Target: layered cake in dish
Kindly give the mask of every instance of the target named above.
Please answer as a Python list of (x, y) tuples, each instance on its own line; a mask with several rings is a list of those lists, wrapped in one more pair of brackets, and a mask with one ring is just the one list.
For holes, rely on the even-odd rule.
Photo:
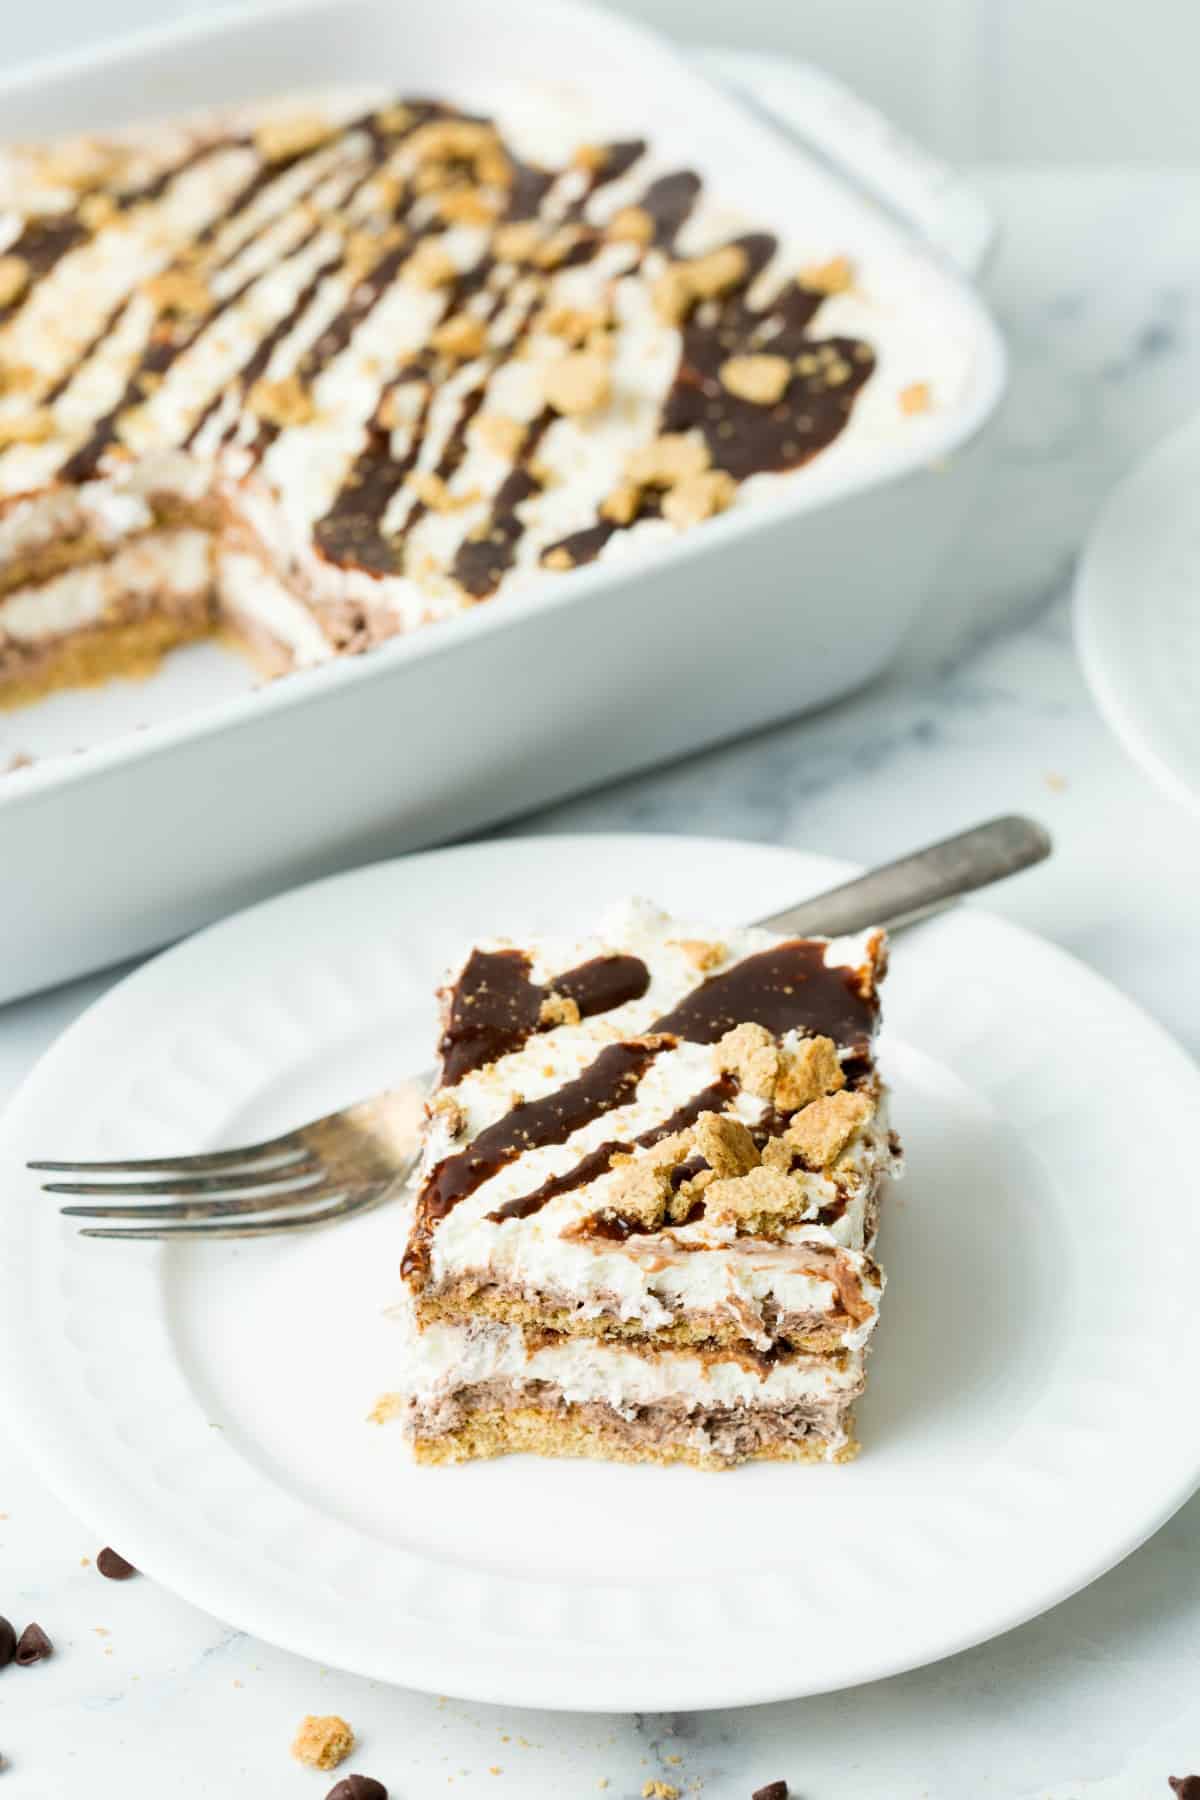
[(587, 941), (486, 942), (474, 948), (445, 987), (439, 1081), (431, 1101), (406, 1253), (395, 1390), (381, 1400), (377, 1417), (402, 1416), (421, 1461), (442, 1462), (519, 1450), (722, 1467), (751, 1458), (840, 1461), (854, 1453), (853, 1414), (885, 1279), (872, 1254), (883, 1184), (899, 1158), (873, 1053), (885, 952), (882, 932), (846, 940), (783, 940), (758, 929), (700, 933), (639, 902), (623, 909)]
[[(858, 287), (855, 266), (828, 245), (785, 244), (729, 212), (692, 171), (663, 162), (643, 140), (585, 141), (560, 127), (524, 141), (533, 109), (518, 102), (498, 122), (433, 101), (334, 95), (0, 153), (0, 702), (147, 667), (170, 645), (221, 629), (272, 674), (324, 662), (526, 586), (560, 581), (582, 564), (666, 540), (791, 479), (874, 411), (899, 428), (938, 399), (920, 376), (928, 344)], [(871, 321), (896, 340), (882, 355)]]

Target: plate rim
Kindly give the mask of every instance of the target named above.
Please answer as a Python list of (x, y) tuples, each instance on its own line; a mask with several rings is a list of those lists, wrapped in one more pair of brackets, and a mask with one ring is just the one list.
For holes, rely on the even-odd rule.
[(1136, 528), (1150, 497), (1164, 479), (1164, 472), (1189, 460), (1200, 466), (1200, 418), (1192, 418), (1161, 441), (1123, 477), (1105, 501), (1089, 533), (1075, 578), (1072, 608), (1075, 644), (1087, 685), (1099, 713), (1132, 761), (1162, 790), (1190, 810), (1200, 815), (1200, 764), (1189, 773), (1162, 743), (1152, 710), (1131, 697), (1129, 684), (1107, 648), (1112, 583), (1106, 572), (1113, 542)]
[[(196, 1607), (308, 1660), (331, 1662), (352, 1673), (426, 1691), (452, 1692), (474, 1702), (586, 1712), (625, 1710), (704, 1710), (782, 1700), (845, 1689), (941, 1661), (1026, 1623), (1088, 1586), (1150, 1538), (1200, 1486), (1200, 1436), (1185, 1470), (1137, 1525), (1113, 1536), (1106, 1549), (1061, 1580), (975, 1621), (947, 1639), (935, 1653), (865, 1655), (853, 1676), (797, 1683), (795, 1674), (730, 1682), (710, 1664), (684, 1665), (677, 1681), (669, 1669), (655, 1669), (652, 1701), (637, 1674), (613, 1681), (614, 1660), (626, 1660), (615, 1645), (573, 1644), (569, 1669), (558, 1691), (534, 1688), (503, 1656), (503, 1634), (484, 1624), (474, 1631), (451, 1681), (440, 1664), (431, 1679), (421, 1672), (422, 1646), (411, 1645), (404, 1672), (381, 1675), (378, 1665), (363, 1660), (343, 1643), (322, 1651), (289, 1624), (263, 1624), (261, 1616), (240, 1621), (223, 1607), (216, 1613), (189, 1570), (159, 1572), (157, 1555), (140, 1559), (149, 1574)], [(530, 843), (568, 855), (583, 851), (629, 852), (664, 839), (717, 852), (767, 851), (773, 861), (797, 863), (798, 887), (846, 878), (857, 866), (800, 849), (707, 835), (626, 832), (528, 835), (473, 843), (393, 858), (311, 882), (235, 913), (146, 961), (85, 1008), (38, 1060), (0, 1115), (0, 1156), (9, 1148), (27, 1107), (37, 1104), (42, 1086), (52, 1086), (60, 1053), (142, 980), (160, 980), (159, 965), (205, 953), (205, 942), (245, 926), (251, 917), (285, 909), (296, 897), (369, 879), (402, 879), (414, 864), (495, 853), (517, 855)], [(135, 1507), (129, 1521), (106, 1499), (102, 1519), (77, 1489), (78, 1467), (51, 1420), (37, 1418), (38, 1407), (23, 1408), (8, 1370), (16, 1366), (10, 1357), (0, 1357), (0, 1407), (34, 1468), (71, 1510), (105, 1533), (119, 1532), (133, 1550), (147, 1509)], [(1112, 983), (1067, 950), (1010, 919), (973, 905), (965, 909), (986, 928), (1037, 947), (1148, 1036), (1164, 1067), (1200, 1093), (1200, 1067), (1164, 1027)], [(584, 1688), (601, 1669), (603, 1689), (592, 1698)], [(0, 1345), (6, 1340), (10, 1308), (0, 1308)]]

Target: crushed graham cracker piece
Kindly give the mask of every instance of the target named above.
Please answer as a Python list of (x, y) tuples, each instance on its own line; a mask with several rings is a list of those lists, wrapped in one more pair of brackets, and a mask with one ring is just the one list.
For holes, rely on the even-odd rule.
[(574, 165), (590, 173), (599, 173), (608, 163), (608, 152), (605, 146), (593, 143), (582, 143), (575, 148), (571, 160)]
[(570, 553), (565, 546), (560, 545), (550, 549), (541, 557), (541, 566), (547, 569), (558, 572), (565, 572), (574, 568), (574, 561)]
[(932, 395), (929, 383), (920, 381), (908, 385), (898, 393), (898, 402), (901, 412), (907, 415), (916, 415), (928, 412), (932, 407)]
[(684, 264), (689, 285), (694, 296), (701, 299), (715, 298), (725, 294), (744, 281), (749, 271), (749, 263), (745, 250), (736, 244), (728, 244)]
[(474, 435), (494, 454), (510, 461), (515, 459), (524, 440), (526, 427), (519, 421), (504, 414), (492, 412), (485, 412), (477, 415), (472, 428)]
[(350, 232), (345, 239), (343, 258), (343, 270), (352, 286), (357, 286), (371, 271), (383, 255), (403, 243), (408, 234), (401, 225), (393, 225), (381, 233), (361, 229)]
[(439, 215), (446, 224), (477, 226), (490, 224), (496, 215), (496, 202), (479, 188), (450, 188), (436, 197), (436, 204)]
[(486, 347), (486, 331), (482, 320), (473, 314), (463, 312), (451, 316), (440, 323), (432, 332), (429, 340), (431, 347), (441, 354), (459, 361), (469, 360), (480, 355)]
[(21, 256), (12, 253), (0, 256), (0, 306), (8, 306), (17, 301), (27, 288), (30, 278), (30, 268), (28, 262)]
[(49, 408), (41, 407), (16, 416), (0, 417), (0, 450), (15, 444), (44, 442), (53, 435), (55, 427), (54, 415)]
[(542, 1001), (539, 1012), (539, 1023), (546, 1026), (569, 1025), (576, 1025), (580, 1022), (581, 1016), (579, 1005), (572, 997), (552, 990)]
[(36, 369), (30, 364), (0, 361), (0, 395), (14, 393), (28, 392), (39, 386), (39, 379)]
[(408, 150), (417, 162), (464, 162), (472, 164), (494, 152), (498, 143), (496, 128), (487, 122), (450, 118), (429, 121), (412, 133), (408, 140)]
[(690, 940), (673, 940), (674, 947), (680, 950), (691, 964), (700, 972), (706, 972), (714, 968), (726, 959), (728, 953), (726, 944), (714, 941), (688, 939)]
[(797, 1048), (781, 1047), (779, 1068), (774, 1099), (775, 1108), (781, 1112), (794, 1112), (825, 1096), (844, 1088), (845, 1079), (833, 1041), (824, 1035), (804, 1038)]
[(655, 311), (664, 323), (677, 327), (683, 324), (696, 298), (686, 272), (686, 266), (681, 264), (671, 264), (658, 275), (651, 288), (651, 298)]
[(700, 1115), (690, 1133), (695, 1149), (704, 1159), (717, 1179), (741, 1177), (761, 1164), (759, 1153), (746, 1126), (732, 1115), (706, 1112)]
[(575, 347), (585, 344), (597, 334), (606, 332), (611, 316), (602, 310), (579, 308), (563, 304), (546, 308), (537, 320), (538, 326), (554, 335), (564, 338), (568, 343)]
[(409, 108), (400, 103), (394, 103), (378, 110), (374, 116), (375, 123), (382, 132), (389, 135), (398, 135), (407, 132), (413, 124), (413, 114)]
[(90, 138), (79, 138), (53, 146), (39, 153), (36, 164), (38, 179), (51, 186), (61, 186), (79, 190), (95, 187), (117, 180), (127, 166), (130, 154), (127, 147), (104, 143)]
[(680, 1800), (680, 1789), (675, 1785), (655, 1779), (645, 1781), (642, 1791), (643, 1800)]
[(642, 246), (650, 245), (654, 236), (654, 221), (650, 213), (643, 207), (634, 205), (619, 208), (609, 220), (605, 228), (606, 234), (610, 239), (620, 242), (629, 242)]
[(872, 1115), (874, 1108), (869, 1096), (844, 1090), (815, 1100), (795, 1115), (782, 1139), (812, 1170), (828, 1168), (842, 1154), (853, 1135)]
[(517, 221), (503, 224), (497, 227), (492, 238), (492, 250), (498, 260), (506, 262), (523, 262), (532, 260), (541, 239), (541, 231), (534, 221)]
[(430, 1118), (439, 1120), (447, 1129), (451, 1137), (457, 1138), (464, 1132), (467, 1122), (467, 1114), (458, 1099), (448, 1089), (438, 1089), (427, 1102), (427, 1112)]
[(77, 210), (80, 220), (89, 231), (97, 232), (110, 223), (119, 215), (119, 209), (115, 200), (110, 194), (102, 191), (85, 195), (79, 202)]
[(307, 1766), (325, 1771), (335, 1768), (349, 1755), (354, 1746), (354, 1734), (349, 1724), (337, 1715), (307, 1715), (302, 1721), (292, 1745), (292, 1755)]
[(710, 470), (677, 485), (668, 491), (662, 503), (662, 516), (677, 527), (689, 527), (724, 511), (732, 502), (736, 493), (736, 484), (732, 476), (722, 470)]
[(619, 1216), (652, 1229), (659, 1227), (667, 1216), (672, 1197), (671, 1174), (689, 1153), (686, 1136), (680, 1134), (660, 1141), (640, 1156), (631, 1158), (614, 1157), (612, 1166), (618, 1171), (616, 1179), (610, 1183), (599, 1217)]
[(170, 269), (152, 277), (143, 284), (142, 292), (159, 313), (183, 317), (202, 315), (208, 311), (212, 303), (212, 295), (206, 283), (193, 272), (181, 269)]
[(713, 1066), (718, 1074), (732, 1074), (746, 1092), (769, 1101), (774, 1098), (779, 1062), (779, 1051), (773, 1035), (760, 1024), (745, 1022), (728, 1032), (713, 1046), (712, 1055)]
[(791, 378), (792, 370), (786, 357), (763, 353), (738, 355), (728, 358), (721, 366), (719, 374), (722, 385), (736, 397), (757, 405), (774, 405), (783, 397)]
[(481, 497), (478, 490), (474, 488), (461, 493), (452, 492), (443, 478), (432, 471), (419, 471), (412, 476), (408, 485), (429, 511), (441, 514), (448, 514), (472, 505)]
[(807, 266), (800, 273), (800, 284), (806, 289), (832, 295), (848, 291), (854, 284), (854, 269), (848, 258), (843, 255), (836, 255), (824, 262)]
[(622, 527), (631, 524), (639, 511), (641, 499), (641, 489), (631, 481), (623, 481), (610, 491), (599, 507), (601, 517)]
[(706, 472), (712, 462), (709, 447), (703, 438), (685, 433), (665, 433), (630, 453), (625, 462), (625, 476), (639, 486), (670, 488)]
[(580, 226), (564, 224), (540, 240), (533, 252), (532, 259), (537, 267), (548, 270), (559, 267), (587, 234)]
[(299, 113), (263, 121), (254, 133), (255, 147), (266, 162), (271, 163), (292, 159), (317, 148), (333, 135), (333, 127), (330, 121), (315, 113)]
[(381, 1426), (402, 1414), (405, 1406), (404, 1398), (400, 1393), (391, 1392), (381, 1395), (367, 1416), (367, 1422)]
[(310, 392), (294, 373), (277, 380), (260, 379), (253, 384), (247, 397), (247, 405), (256, 416), (268, 423), (283, 428), (302, 425), (312, 420), (315, 415), (315, 406)]
[(810, 1200), (803, 1183), (777, 1167), (765, 1164), (752, 1168), (739, 1176), (715, 1180), (705, 1190), (705, 1217), (713, 1225), (732, 1224), (740, 1232), (756, 1235), (766, 1233), (801, 1216), (809, 1209)]
[(547, 403), (562, 415), (581, 416), (597, 411), (607, 405), (611, 397), (611, 378), (606, 360), (592, 351), (580, 350), (569, 352), (549, 365), (545, 373), (544, 394)]
[(428, 290), (434, 290), (450, 284), (457, 277), (457, 268), (452, 258), (439, 244), (424, 238), (416, 246), (412, 254), (404, 263), (401, 271), (402, 277), (407, 284)]

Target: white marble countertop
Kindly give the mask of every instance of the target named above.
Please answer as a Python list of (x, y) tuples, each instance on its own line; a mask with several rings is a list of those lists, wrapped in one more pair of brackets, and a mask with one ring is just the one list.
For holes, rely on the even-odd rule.
[[(1109, 737), (1090, 704), (1072, 652), (1068, 602), (1073, 559), (1098, 504), (1115, 480), (1200, 401), (1200, 229), (1195, 172), (1004, 170), (978, 172), (1006, 227), (989, 287), (1015, 356), (1011, 397), (988, 449), (992, 480), (945, 568), (925, 621), (897, 667), (870, 691), (826, 712), (563, 806), (513, 829), (695, 831), (795, 844), (870, 863), (996, 812), (1024, 809), (1045, 819), (1058, 841), (1053, 862), (995, 894), (995, 907), (1059, 942), (1117, 983), (1200, 1053), (1200, 837), (1192, 820), (1154, 792)], [(782, 1775), (803, 1800), (1171, 1800), (1166, 1776), (1200, 1770), (1200, 1497), (1112, 1574), (1050, 1614), (988, 1646), (866, 1690), (737, 1712), (635, 1718), (517, 1713), (401, 1692), (313, 1666), (228, 1630), (145, 1580), (118, 1587), (80, 1563), (100, 1546), (0, 1442), (0, 1613), (41, 1622), (59, 1646), (55, 1660), (0, 1681), (0, 1793), (18, 1800), (148, 1800), (169, 1790), (178, 1800), (323, 1794), (327, 1784), (290, 1764), (286, 1746), (303, 1712), (340, 1711), (354, 1723), (364, 1746), (356, 1766), (386, 1781), (394, 1800), (510, 1795), (529, 1800), (597, 1792), (630, 1800), (654, 1777), (714, 1800), (747, 1800), (753, 1788)], [(0, 1011), (0, 1097), (9, 1092), (62, 1027), (113, 980), (111, 973)]]

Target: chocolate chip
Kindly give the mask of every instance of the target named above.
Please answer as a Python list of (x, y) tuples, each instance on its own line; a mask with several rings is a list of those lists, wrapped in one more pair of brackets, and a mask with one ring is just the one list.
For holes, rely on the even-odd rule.
[(765, 1785), (752, 1793), (751, 1800), (789, 1800), (789, 1788), (786, 1780), (776, 1780)]
[(7, 1619), (0, 1615), (0, 1669), (6, 1668), (13, 1659), (16, 1643), (16, 1635), (13, 1627)]
[(387, 1790), (383, 1784), (371, 1777), (359, 1774), (353, 1774), (336, 1783), (326, 1796), (326, 1800), (388, 1800)]
[(111, 1548), (107, 1546), (99, 1552), (96, 1564), (99, 1573), (107, 1579), (123, 1581), (137, 1574), (135, 1567)]
[(1182, 1777), (1173, 1776), (1169, 1778), (1169, 1785), (1179, 1800), (1200, 1800), (1200, 1776), (1193, 1775)]
[(15, 1662), (21, 1666), (29, 1666), (42, 1660), (53, 1654), (53, 1645), (43, 1629), (35, 1622), (26, 1626), (17, 1643), (15, 1653)]

